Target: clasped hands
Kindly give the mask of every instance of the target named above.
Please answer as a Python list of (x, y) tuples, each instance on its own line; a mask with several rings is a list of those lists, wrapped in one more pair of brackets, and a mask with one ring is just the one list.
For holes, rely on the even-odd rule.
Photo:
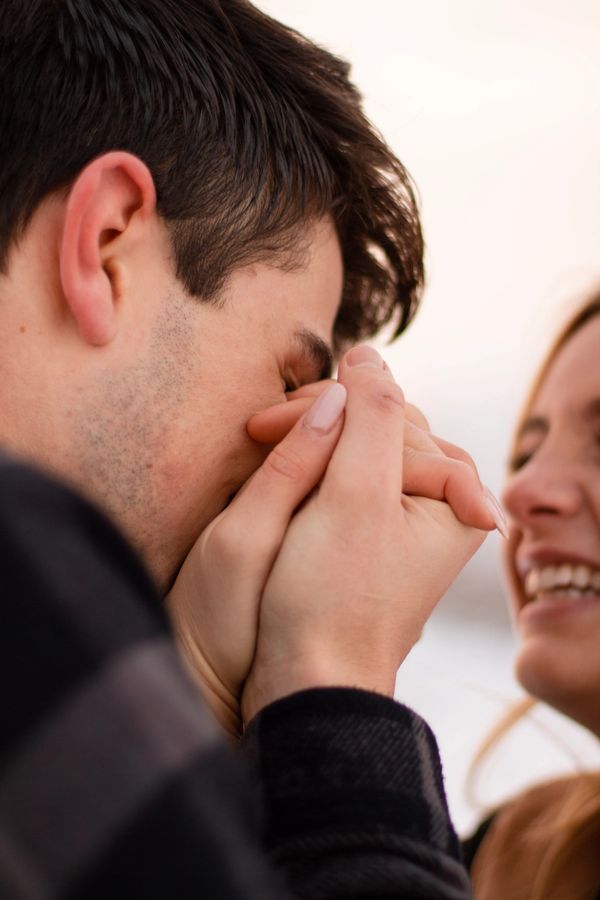
[(225, 510), (203, 531), (186, 560), (166, 601), (184, 657), (219, 722), (234, 738), (263, 706), (296, 690), (321, 686), (352, 686), (392, 695), (396, 671), (416, 641), (432, 609), (493, 527), (502, 527), (501, 512), (481, 484), (472, 460), (464, 451), (432, 435), (422, 414), (408, 403), (378, 353), (367, 346), (349, 350), (339, 365), (338, 382), (310, 385), (290, 394), (287, 402), (255, 415), (247, 425), (251, 438), (275, 447)]

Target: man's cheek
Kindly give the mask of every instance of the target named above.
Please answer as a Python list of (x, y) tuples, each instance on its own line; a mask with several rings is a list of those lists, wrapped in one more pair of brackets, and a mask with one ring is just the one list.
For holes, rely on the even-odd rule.
[(256, 442), (244, 434), (243, 446), (230, 461), (224, 474), (227, 479), (227, 489), (225, 503), (230, 502), (231, 496), (237, 493), (254, 473), (260, 467), (270, 451), (271, 445)]

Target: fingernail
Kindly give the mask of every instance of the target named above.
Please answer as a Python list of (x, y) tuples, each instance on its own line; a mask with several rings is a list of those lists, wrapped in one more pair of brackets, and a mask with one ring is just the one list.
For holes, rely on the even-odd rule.
[(349, 351), (345, 358), (346, 364), (350, 367), (371, 367), (379, 369), (383, 369), (384, 365), (383, 360), (377, 351), (370, 347), (365, 345), (361, 345)]
[(305, 427), (322, 434), (330, 432), (338, 421), (345, 407), (347, 393), (345, 388), (340, 383), (334, 382), (318, 397), (305, 415), (304, 422)]
[(483, 490), (484, 499), (499, 532), (505, 539), (508, 539), (508, 521), (505, 513), (500, 503), (488, 487), (484, 485)]

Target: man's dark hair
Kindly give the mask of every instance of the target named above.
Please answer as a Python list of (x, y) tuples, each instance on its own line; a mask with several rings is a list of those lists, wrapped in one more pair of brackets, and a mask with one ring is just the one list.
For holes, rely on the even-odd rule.
[(159, 211), (171, 233), (178, 276), (191, 294), (214, 300), (233, 268), (269, 258), (284, 267), (300, 264), (298, 235), (310, 218), (330, 213), (337, 227), (345, 265), (344, 295), (335, 328), (336, 348), (375, 332), (390, 320), (399, 334), (417, 306), (423, 279), (423, 244), (415, 201), (408, 174), (363, 115), (345, 63), (259, 11), (245, 0), (0, 0), (0, 271), (6, 272), (10, 247), (22, 234), (40, 202), (52, 191), (67, 187), (90, 160), (110, 150), (127, 150), (143, 159), (155, 179)]

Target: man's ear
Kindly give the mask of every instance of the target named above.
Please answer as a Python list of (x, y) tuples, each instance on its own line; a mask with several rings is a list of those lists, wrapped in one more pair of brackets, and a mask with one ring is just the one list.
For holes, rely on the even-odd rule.
[(101, 346), (110, 342), (116, 331), (119, 288), (118, 264), (113, 257), (116, 240), (155, 213), (156, 197), (152, 176), (142, 161), (129, 153), (118, 151), (108, 153), (96, 159), (85, 167), (74, 183), (67, 202), (60, 253), (60, 273), (62, 289), (70, 312), (83, 339), (92, 345)]

